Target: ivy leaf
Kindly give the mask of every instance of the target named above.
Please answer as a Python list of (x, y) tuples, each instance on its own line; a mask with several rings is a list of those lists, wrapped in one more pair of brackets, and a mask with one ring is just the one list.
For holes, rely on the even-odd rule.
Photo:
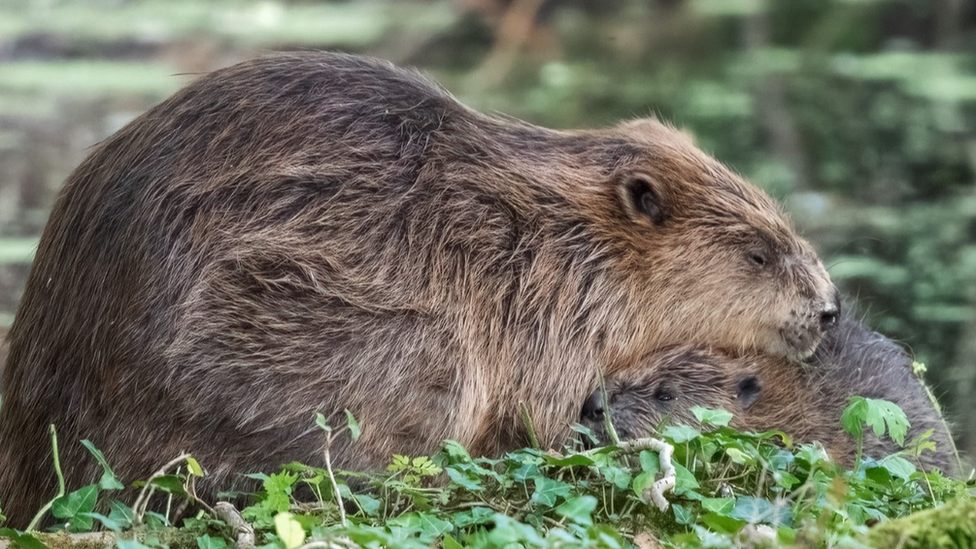
[(566, 518), (576, 524), (584, 526), (591, 526), (593, 523), (591, 514), (597, 505), (597, 499), (589, 495), (572, 497), (554, 510), (557, 514)]
[(295, 549), (304, 544), (305, 538), (305, 532), (299, 521), (295, 520), (291, 513), (285, 512), (277, 514), (274, 519), (275, 529), (277, 535), (284, 545), (286, 549)]
[(0, 538), (6, 538), (10, 540), (13, 546), (22, 549), (49, 549), (48, 546), (30, 533), (22, 533), (10, 528), (0, 528)]
[(199, 549), (227, 549), (228, 545), (226, 541), (222, 538), (217, 537), (217, 538), (209, 536), (208, 534), (205, 534), (196, 538), (197, 545)]
[(332, 428), (328, 424), (326, 417), (321, 413), (316, 414), (315, 424), (327, 433), (332, 433)]
[(344, 410), (347, 420), (347, 426), (349, 430), (351, 437), (353, 441), (358, 441), (361, 435), (361, 431), (360, 426), (357, 420), (351, 412), (347, 409)]
[(660, 458), (659, 453), (647, 450), (642, 450), (639, 455), (639, 459), (642, 471), (653, 475), (657, 474), (660, 468)]
[(731, 460), (733, 462), (740, 465), (745, 465), (755, 463), (755, 459), (751, 456), (739, 449), (730, 447), (725, 449), (725, 453)]
[(680, 504), (675, 503), (671, 505), (675, 518), (675, 520), (678, 524), (687, 525), (694, 523), (694, 515), (692, 511)]
[(123, 529), (123, 525), (113, 519), (98, 513), (85, 513), (85, 515), (101, 523), (105, 528), (114, 532), (118, 533)]
[(687, 425), (680, 425), (676, 426), (669, 426), (664, 429), (662, 433), (663, 436), (669, 439), (675, 444), (681, 444), (695, 439), (701, 436), (701, 432)]
[(494, 515), (494, 511), (487, 507), (475, 507), (469, 510), (456, 513), (452, 515), (451, 522), (458, 528), (464, 528), (475, 525), (489, 524), (492, 520)]
[(190, 474), (197, 477), (202, 477), (206, 474), (204, 470), (196, 459), (192, 457), (187, 457), (186, 460), (187, 467)]
[(444, 535), (441, 544), (442, 549), (464, 549), (464, 546), (459, 543), (456, 539), (449, 535)]
[(723, 426), (727, 426), (733, 415), (729, 412), (723, 409), (709, 409), (698, 406), (692, 406), (691, 411), (699, 422), (703, 425)]
[(101, 451), (95, 447), (93, 443), (87, 439), (82, 439), (81, 443), (95, 458), (98, 463), (103, 469), (103, 473), (98, 483), (100, 488), (104, 490), (120, 490), (126, 488), (119, 480)]
[(67, 519), (69, 531), (76, 532), (90, 530), (93, 524), (93, 518), (87, 515), (92, 512), (97, 502), (98, 484), (92, 484), (53, 500), (51, 508), (52, 514), (57, 518)]
[(655, 481), (655, 473), (643, 472), (636, 476), (633, 481), (631, 486), (633, 491), (638, 498), (647, 503), (643, 496), (645, 491), (653, 485)]
[(558, 457), (546, 454), (543, 458), (547, 464), (558, 467), (581, 466), (590, 466), (596, 464), (595, 460), (588, 456), (581, 454), (574, 454), (564, 457)]
[(735, 507), (736, 498), (705, 498), (701, 500), (702, 508), (708, 511), (718, 514), (718, 515), (729, 516)]
[(381, 505), (379, 500), (368, 495), (362, 494), (354, 494), (353, 497), (366, 516), (375, 517), (378, 513)]
[(448, 475), (454, 483), (472, 492), (477, 492), (485, 490), (477, 478), (472, 478), (467, 474), (452, 467), (448, 467), (446, 471)]
[(890, 473), (894, 476), (904, 479), (908, 479), (912, 474), (916, 472), (916, 468), (914, 464), (898, 455), (890, 455), (881, 460), (880, 465), (886, 469)]
[(746, 524), (746, 522), (726, 515), (710, 512), (702, 516), (700, 520), (713, 531), (728, 534), (737, 534)]
[(544, 477), (537, 477), (534, 479), (535, 485), (535, 490), (530, 499), (536, 503), (548, 507), (553, 507), (559, 497), (565, 498), (571, 492), (572, 486), (564, 482), (554, 480)]
[(739, 496), (736, 501), (734, 510), (730, 513), (731, 517), (745, 521), (749, 523), (764, 523), (776, 526), (784, 525), (789, 526), (793, 520), (789, 509), (780, 505), (776, 505), (765, 499), (747, 496)]
[(691, 492), (700, 487), (700, 486), (692, 473), (688, 469), (677, 463), (674, 463), (676, 478), (675, 486), (673, 492), (677, 495), (684, 495), (688, 492)]
[(134, 512), (128, 505), (116, 500), (111, 500), (109, 503), (109, 507), (110, 511), (108, 517), (112, 521), (117, 524), (123, 529), (131, 527), (134, 519)]

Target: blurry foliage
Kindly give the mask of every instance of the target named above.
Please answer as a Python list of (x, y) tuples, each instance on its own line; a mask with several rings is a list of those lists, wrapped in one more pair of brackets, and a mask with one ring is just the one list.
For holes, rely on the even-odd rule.
[[(547, 49), (531, 41), (516, 45), (517, 60), (485, 79), (485, 61), (497, 52), (498, 17), (486, 16), (492, 6), (504, 10), (506, 1), (221, 1), (101, 0), (78, 2), (11, 0), (0, 6), (0, 294), (20, 288), (24, 271), (4, 268), (13, 256), (26, 258), (22, 237), (35, 237), (56, 188), (90, 145), (186, 80), (164, 75), (211, 68), (272, 49), (317, 47), (370, 53), (428, 69), (470, 105), (556, 127), (607, 125), (626, 118), (655, 114), (690, 130), (702, 147), (784, 201), (802, 230), (814, 241), (838, 284), (878, 330), (906, 343), (930, 368), (930, 380), (957, 422), (963, 448), (976, 454), (976, 410), (968, 403), (976, 394), (976, 187), (976, 7), (964, 0), (553, 0), (542, 2), (532, 33), (556, 37)], [(23, 127), (27, 119), (50, 125), (44, 132)], [(11, 308), (11, 298), (0, 295), (0, 309)], [(12, 238), (15, 250), (5, 252), (4, 238)], [(81, 123), (64, 120), (67, 108)]]

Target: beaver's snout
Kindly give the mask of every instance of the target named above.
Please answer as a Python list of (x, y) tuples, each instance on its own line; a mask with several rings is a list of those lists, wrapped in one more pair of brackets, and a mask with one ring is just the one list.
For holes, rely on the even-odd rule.
[(819, 314), (820, 328), (824, 333), (836, 326), (840, 317), (841, 311), (841, 304), (838, 290), (834, 289), (833, 294), (833, 299), (823, 305)]
[(604, 414), (602, 394), (600, 390), (596, 390), (588, 397), (584, 404), (581, 416), (584, 421), (598, 423), (604, 421)]

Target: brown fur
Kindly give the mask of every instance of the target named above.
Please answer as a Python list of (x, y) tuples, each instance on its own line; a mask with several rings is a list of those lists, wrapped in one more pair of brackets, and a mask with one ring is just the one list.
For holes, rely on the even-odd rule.
[[(696, 422), (690, 408), (696, 406), (725, 409), (733, 414), (732, 426), (749, 431), (783, 430), (800, 442), (821, 441), (831, 456), (848, 466), (852, 465), (856, 449), (854, 439), (843, 431), (840, 419), (851, 395), (892, 401), (903, 409), (911, 424), (906, 442), (929, 429), (934, 429), (932, 441), (936, 443), (936, 451), (922, 453), (921, 465), (928, 469), (937, 468), (949, 474), (956, 472), (953, 444), (945, 423), (923, 384), (913, 373), (911, 357), (895, 343), (852, 320), (843, 320), (838, 328), (829, 334), (812, 359), (815, 367), (797, 371), (781, 358), (763, 354), (740, 356), (693, 347), (672, 347), (651, 353), (641, 361), (642, 369), (631, 369), (605, 380), (612, 425), (622, 439), (648, 436), (665, 421), (692, 424)], [(602, 392), (598, 388), (584, 405), (583, 422), (606, 442)], [(867, 456), (882, 457), (902, 449), (888, 437), (878, 438), (870, 432), (865, 435), (864, 452)]]
[(801, 357), (812, 352), (836, 311), (835, 291), (811, 247), (797, 236), (768, 197), (693, 146), (685, 136), (651, 119), (600, 131), (556, 131), (475, 113), (424, 77), (380, 61), (336, 54), (305, 53), (253, 60), (203, 77), (101, 143), (67, 181), (51, 213), (13, 326), (0, 425), (0, 496), (14, 526), (21, 526), (54, 488), (46, 426), (57, 424), (69, 488), (96, 479), (96, 469), (77, 440), (90, 437), (127, 480), (145, 476), (179, 451), (190, 450), (211, 473), (198, 487), (205, 498), (239, 480), (238, 473), (272, 469), (289, 460), (321, 463), (323, 435), (312, 424), (316, 411), (341, 424), (346, 407), (360, 419), (364, 435), (355, 446), (341, 436), (333, 449), (337, 468), (376, 468), (394, 453), (430, 453), (443, 438), (455, 439), (482, 455), (525, 443), (515, 403), (526, 402), (544, 445), (562, 440), (600, 370), (632, 363), (652, 348), (686, 340)]

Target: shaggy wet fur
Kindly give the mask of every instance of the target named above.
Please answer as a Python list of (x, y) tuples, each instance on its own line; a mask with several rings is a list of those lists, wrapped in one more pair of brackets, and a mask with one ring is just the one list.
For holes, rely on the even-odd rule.
[[(851, 395), (892, 401), (903, 409), (911, 424), (906, 442), (931, 428), (937, 451), (921, 454), (921, 465), (928, 469), (937, 468), (950, 475), (957, 472), (951, 435), (923, 383), (913, 372), (913, 359), (897, 344), (852, 319), (845, 319), (826, 338), (811, 360), (811, 366), (800, 371), (793, 369), (783, 359), (766, 355), (735, 356), (729, 353), (692, 347), (672, 347), (651, 353), (641, 361), (641, 369), (632, 369), (604, 380), (609, 406), (604, 406), (601, 390), (594, 391), (584, 406), (582, 421), (606, 443), (604, 416), (608, 409), (615, 430), (622, 439), (649, 436), (664, 422), (696, 424), (690, 407), (724, 408), (733, 414), (732, 427), (755, 432), (782, 430), (800, 442), (821, 441), (831, 456), (848, 466), (852, 465), (856, 449), (854, 440), (842, 430), (840, 419)], [(868, 456), (882, 457), (902, 449), (888, 437), (878, 438), (871, 432), (866, 432), (863, 452)]]
[(835, 290), (816, 256), (764, 194), (694, 147), (686, 136), (654, 120), (639, 120), (601, 131), (555, 131), (473, 112), (421, 75), (370, 58), (306, 52), (258, 59), (204, 76), (101, 143), (67, 181), (51, 213), (11, 332), (0, 424), (0, 498), (13, 526), (20, 526), (55, 491), (47, 424), (58, 425), (68, 487), (74, 489), (97, 478), (96, 464), (77, 442), (89, 437), (127, 481), (145, 476), (182, 450), (192, 452), (211, 473), (198, 486), (204, 499), (241, 481), (240, 473), (271, 470), (292, 459), (321, 464), (323, 436), (312, 424), (317, 411), (341, 425), (347, 408), (359, 418), (364, 432), (357, 445), (341, 436), (332, 451), (338, 468), (370, 468), (384, 465), (393, 452), (424, 455), (446, 438), (458, 440), (476, 454), (491, 454), (526, 443), (516, 403), (526, 402), (543, 445), (561, 441), (601, 370), (611, 373), (661, 345), (692, 341), (799, 357), (810, 355), (837, 313)]

